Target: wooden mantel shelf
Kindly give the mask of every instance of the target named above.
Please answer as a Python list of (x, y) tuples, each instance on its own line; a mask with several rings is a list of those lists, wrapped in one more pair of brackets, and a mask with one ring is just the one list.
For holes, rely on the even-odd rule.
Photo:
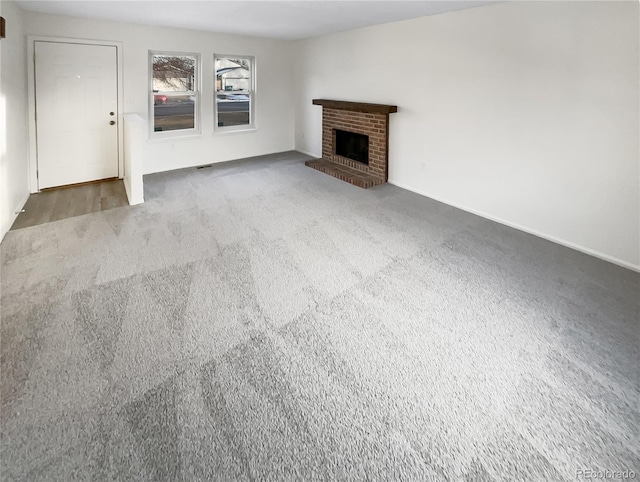
[(369, 113), (377, 113), (388, 114), (397, 112), (397, 106), (391, 105), (375, 104), (334, 100), (318, 99), (313, 99), (312, 103), (315, 105), (322, 105), (323, 107), (335, 109), (346, 110)]

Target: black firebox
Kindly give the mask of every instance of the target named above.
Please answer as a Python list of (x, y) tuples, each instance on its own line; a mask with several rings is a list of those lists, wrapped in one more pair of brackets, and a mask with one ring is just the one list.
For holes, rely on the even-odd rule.
[(369, 136), (355, 133), (335, 129), (335, 154), (369, 165)]

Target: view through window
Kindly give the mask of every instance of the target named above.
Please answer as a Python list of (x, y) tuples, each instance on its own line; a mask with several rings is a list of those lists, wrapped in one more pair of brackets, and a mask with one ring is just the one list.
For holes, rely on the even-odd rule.
[(153, 53), (151, 57), (152, 76), (151, 97), (154, 112), (153, 121), (153, 132), (160, 132), (195, 129), (197, 125), (196, 112), (197, 114), (198, 90), (197, 79), (198, 55), (180, 55)]
[(216, 105), (215, 104), (216, 125), (219, 129), (232, 128), (229, 130), (236, 130), (243, 127), (252, 128), (254, 124), (253, 113), (254, 91), (253, 79), (254, 69), (254, 57), (229, 56), (216, 55), (214, 59), (215, 73)]

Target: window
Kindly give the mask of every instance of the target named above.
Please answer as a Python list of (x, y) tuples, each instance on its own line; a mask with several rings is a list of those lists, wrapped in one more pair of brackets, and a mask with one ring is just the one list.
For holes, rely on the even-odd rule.
[(152, 137), (162, 137), (168, 132), (181, 135), (199, 132), (198, 114), (199, 110), (199, 54), (182, 54), (150, 52), (150, 91), (150, 112), (153, 111)]
[(225, 55), (214, 55), (216, 97), (215, 101), (214, 112), (216, 131), (237, 131), (255, 128), (255, 61), (254, 57)]

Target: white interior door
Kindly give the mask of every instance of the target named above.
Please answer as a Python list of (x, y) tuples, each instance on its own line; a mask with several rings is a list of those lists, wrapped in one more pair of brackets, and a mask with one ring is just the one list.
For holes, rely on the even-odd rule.
[(118, 177), (117, 80), (116, 46), (92, 45), (35, 41), (35, 73), (38, 181), (39, 189), (109, 178)]

